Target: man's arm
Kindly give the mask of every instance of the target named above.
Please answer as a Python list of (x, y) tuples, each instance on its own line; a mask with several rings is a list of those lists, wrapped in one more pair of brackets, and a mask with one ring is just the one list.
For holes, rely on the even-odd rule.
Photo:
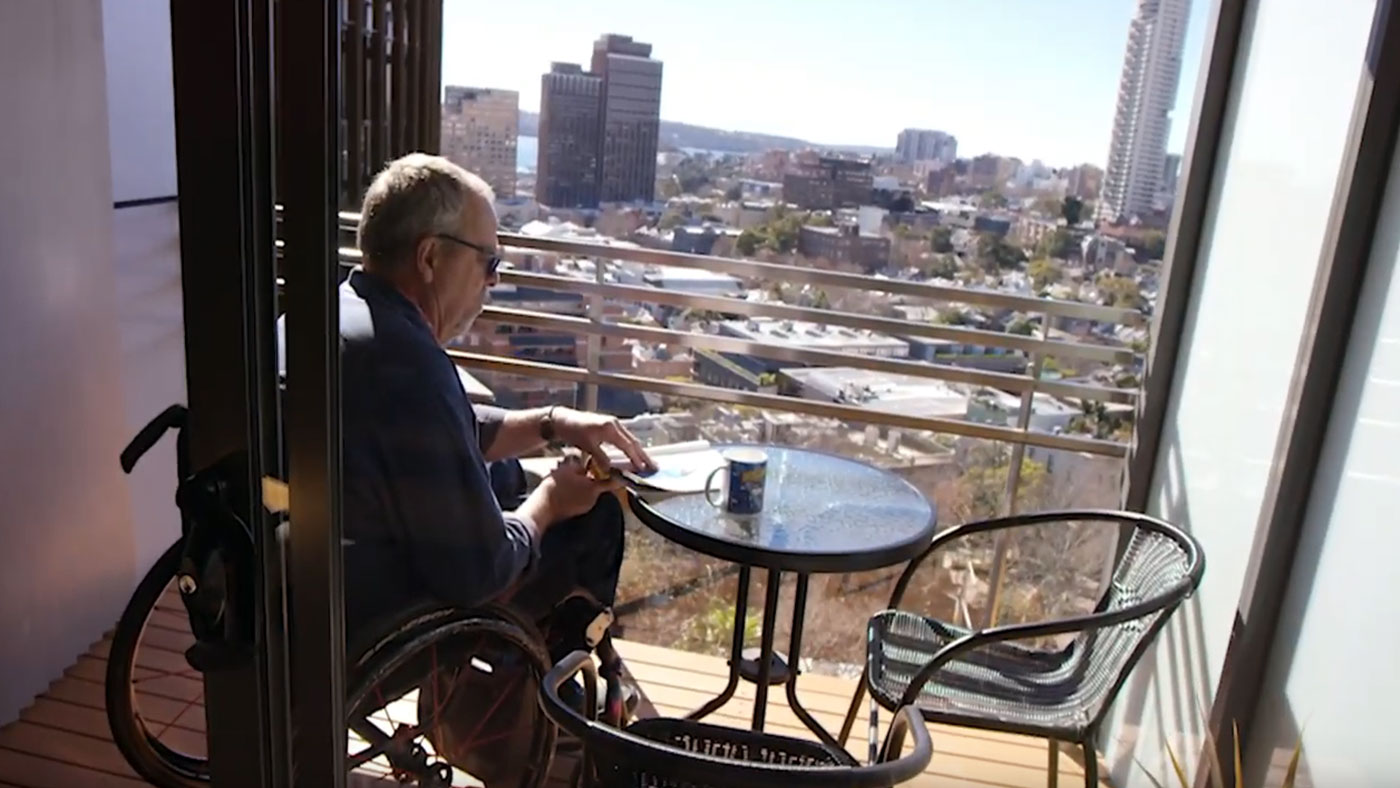
[[(542, 428), (551, 408), (519, 410), (509, 410), (487, 405), (475, 405), (474, 409), (479, 426), (479, 445), (487, 462), (523, 456), (538, 450), (547, 443)], [(563, 408), (555, 408), (556, 413)]]

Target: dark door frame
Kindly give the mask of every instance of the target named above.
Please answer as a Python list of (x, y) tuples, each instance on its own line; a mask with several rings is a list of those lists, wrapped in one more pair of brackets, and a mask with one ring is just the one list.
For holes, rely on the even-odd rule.
[(231, 577), (230, 588), (252, 588), (251, 599), (232, 593), (229, 615), (236, 621), (251, 622), (251, 658), (232, 667), (203, 673), (210, 765), (216, 784), (233, 788), (290, 786), (287, 743), (286, 669), (280, 556), (272, 520), (259, 501), (262, 477), (279, 475), (274, 339), (272, 82), (271, 0), (171, 0), (171, 25), (189, 445), (193, 469), (200, 472), (232, 456), (246, 455), (246, 477), (228, 480), (251, 492), (245, 510), (234, 513), (251, 526), (254, 543), (254, 577)]

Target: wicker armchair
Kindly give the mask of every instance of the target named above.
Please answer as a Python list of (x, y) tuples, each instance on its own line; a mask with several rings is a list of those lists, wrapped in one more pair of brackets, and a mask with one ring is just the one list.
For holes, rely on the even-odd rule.
[[(911, 561), (898, 580), (887, 609), (869, 619), (866, 669), (841, 731), (840, 742), (847, 741), (864, 691), (871, 692), (871, 730), (875, 728), (879, 705), (891, 710), (916, 705), (926, 721), (1039, 736), (1049, 739), (1049, 782), (1056, 785), (1059, 742), (1073, 742), (1084, 748), (1086, 786), (1098, 785), (1095, 736), (1108, 708), (1132, 669), (1176, 607), (1196, 589), (1204, 572), (1204, 558), (1198, 543), (1181, 529), (1155, 518), (1128, 512), (1083, 510), (1027, 514), (955, 526), (937, 537), (923, 554)], [(972, 631), (898, 608), (913, 575), (930, 555), (972, 535), (1023, 526), (1066, 527), (1072, 522), (1115, 522), (1124, 527), (1126, 548), (1118, 556), (1109, 585), (1091, 613), (1055, 620)], [(1055, 652), (1033, 649), (1015, 642), (1073, 634), (1071, 642)]]
[[(639, 720), (623, 730), (596, 721), (597, 673), (590, 655), (578, 650), (563, 659), (546, 675), (541, 688), (541, 702), (546, 714), (565, 731), (581, 739), (585, 754), (580, 770), (584, 785), (608, 788), (766, 788), (787, 784), (813, 788), (887, 788), (907, 781), (920, 774), (930, 761), (933, 746), (922, 720), (912, 708), (896, 714), (879, 760), (861, 767), (848, 753), (813, 741), (717, 726), (684, 719), (656, 718)], [(580, 673), (584, 674), (584, 713), (563, 702), (558, 693), (560, 685)], [(906, 736), (913, 738), (911, 752), (901, 755)]]

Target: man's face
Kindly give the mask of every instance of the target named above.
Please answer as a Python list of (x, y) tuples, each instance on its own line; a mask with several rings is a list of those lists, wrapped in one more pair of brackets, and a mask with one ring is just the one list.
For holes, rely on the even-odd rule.
[(499, 281), (495, 272), (488, 275), (488, 257), (497, 250), (497, 223), (492, 207), (473, 196), (452, 235), (490, 251), (486, 252), (443, 238), (438, 238), (437, 260), (428, 283), (438, 307), (437, 338), (441, 343), (465, 332), (485, 307), (488, 289)]

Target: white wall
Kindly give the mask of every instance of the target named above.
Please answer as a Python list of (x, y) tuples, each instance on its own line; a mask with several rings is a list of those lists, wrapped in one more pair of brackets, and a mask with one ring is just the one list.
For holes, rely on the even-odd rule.
[[(115, 208), (113, 222), (116, 291), (127, 436), (132, 435), (169, 404), (185, 401), (182, 292), (181, 288), (177, 204), (169, 202)], [(103, 13), (109, 141), (112, 160), (112, 202), (171, 197), (177, 192), (169, 0), (103, 0)], [(178, 512), (173, 503), (176, 479), (173, 442), (169, 439), (146, 456), (128, 480), (132, 501), (135, 565), (144, 571), (179, 534)]]
[(1400, 500), (1400, 474), (1395, 456), (1400, 437), (1400, 279), (1395, 275), (1400, 256), (1400, 157), (1390, 167), (1389, 184), (1330, 422), (1268, 668), (1251, 743), (1250, 786), (1278, 785), (1302, 728), (1305, 784), (1328, 786), (1400, 786), (1400, 761), (1395, 755), (1393, 710), (1400, 706), (1400, 674), (1393, 668), (1400, 649), (1400, 598), (1395, 589), (1393, 557), (1400, 554), (1400, 531), (1395, 528), (1394, 507)]
[(1170, 783), (1163, 742), (1179, 752), (1198, 750), (1202, 728), (1200, 709), (1209, 707), (1231, 630), (1270, 466), (1333, 194), (1371, 20), (1372, 0), (1253, 0), (1248, 11), (1236, 77), (1181, 350), (1148, 510), (1187, 528), (1202, 542), (1208, 565), (1200, 592), (1177, 612), (1120, 696), (1104, 739), (1115, 786), (1151, 785), (1136, 761), (1165, 783)]
[(103, 37), (106, 56), (109, 136), (112, 165), (114, 202), (176, 195), (176, 176), (170, 18), (168, 0), (103, 0)]
[(0, 5), (0, 173), (0, 354), (0, 624), (0, 723), (13, 719), (20, 708), (114, 622), (134, 578), (129, 499), (116, 459), (126, 432), (111, 258), (112, 214), (100, 0), (10, 0)]

